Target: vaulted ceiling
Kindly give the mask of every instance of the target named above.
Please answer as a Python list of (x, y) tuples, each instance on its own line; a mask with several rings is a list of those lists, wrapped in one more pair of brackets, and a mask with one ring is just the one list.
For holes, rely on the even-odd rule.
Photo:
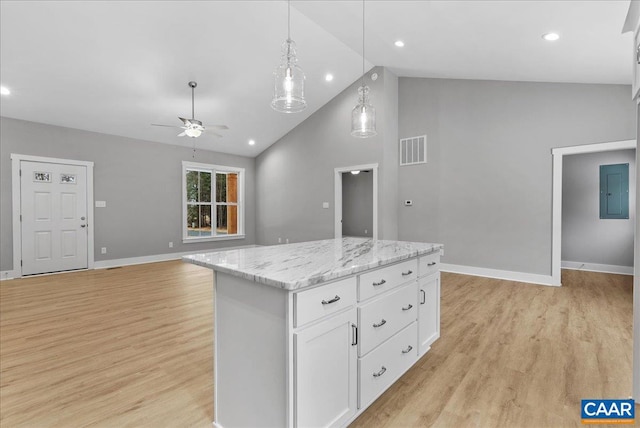
[[(1, 1), (0, 6), (0, 83), (12, 92), (0, 99), (0, 112), (3, 116), (189, 147), (194, 140), (176, 137), (180, 130), (149, 126), (153, 123), (180, 125), (177, 116), (190, 117), (191, 107), (189, 80), (196, 80), (195, 117), (207, 124), (226, 124), (230, 128), (221, 139), (205, 134), (196, 140), (198, 148), (255, 157), (361, 76), (362, 8), (361, 1), (292, 1), (291, 34), (298, 46), (299, 62), (306, 74), (307, 110), (298, 114), (282, 114), (271, 110), (272, 77), (287, 30), (287, 3), (283, 1), (127, 1), (117, 2)], [(631, 84), (631, 35), (620, 33), (630, 1), (446, 1), (366, 1), (366, 67), (384, 65), (400, 76), (528, 81)], [(560, 40), (552, 43), (542, 40), (541, 35), (553, 31), (560, 34)], [(406, 42), (402, 49), (393, 45), (396, 39)], [(332, 73), (335, 80), (326, 82), (325, 74)], [(255, 147), (248, 144), (249, 138), (256, 141)]]

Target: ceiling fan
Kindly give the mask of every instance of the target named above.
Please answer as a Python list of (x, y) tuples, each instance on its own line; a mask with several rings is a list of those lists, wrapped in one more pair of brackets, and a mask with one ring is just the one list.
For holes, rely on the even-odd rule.
[(177, 135), (178, 137), (187, 136), (193, 138), (197, 138), (204, 132), (220, 137), (223, 136), (213, 131), (213, 129), (220, 130), (225, 130), (230, 129), (225, 125), (203, 125), (202, 122), (194, 118), (194, 90), (197, 86), (196, 81), (190, 81), (187, 85), (191, 88), (192, 94), (192, 118), (188, 119), (180, 117), (178, 118), (183, 122), (183, 126), (178, 126), (158, 124), (152, 124), (152, 126), (156, 126), (169, 127), (183, 129), (184, 131)]

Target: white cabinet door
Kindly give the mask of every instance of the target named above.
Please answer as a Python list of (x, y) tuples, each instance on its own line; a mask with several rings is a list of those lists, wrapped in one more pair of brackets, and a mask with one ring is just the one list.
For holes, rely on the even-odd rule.
[(419, 294), (418, 298), (419, 306), (418, 316), (419, 324), (419, 355), (421, 356), (429, 350), (431, 345), (440, 335), (440, 273), (419, 279)]
[(295, 392), (294, 427), (316, 427), (343, 426), (357, 411), (357, 332), (356, 327), (357, 313), (355, 308), (320, 323), (305, 328), (294, 334), (294, 388)]

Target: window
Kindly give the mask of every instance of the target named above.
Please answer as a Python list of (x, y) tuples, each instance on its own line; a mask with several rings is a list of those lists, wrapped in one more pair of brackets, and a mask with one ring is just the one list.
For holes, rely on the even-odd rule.
[(187, 162), (183, 162), (183, 242), (196, 242), (225, 239), (239, 239), (244, 238), (243, 200), (244, 196), (244, 169), (238, 168)]

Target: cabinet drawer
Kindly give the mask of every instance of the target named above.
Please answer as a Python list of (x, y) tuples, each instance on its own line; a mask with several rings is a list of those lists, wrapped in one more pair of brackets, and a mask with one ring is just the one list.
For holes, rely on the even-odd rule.
[(358, 307), (359, 331), (359, 356), (365, 355), (404, 327), (417, 319), (417, 313), (418, 309), (417, 300), (417, 283), (415, 283), (402, 287), (390, 293), (359, 308)]
[(432, 274), (440, 270), (440, 252), (435, 253), (420, 257), (418, 260), (418, 268), (419, 276), (422, 277)]
[(417, 278), (417, 259), (412, 260), (381, 268), (374, 271), (364, 273), (359, 276), (359, 301), (363, 301), (377, 295)]
[(358, 363), (360, 384), (359, 403), (360, 408), (365, 407), (402, 374), (417, 361), (417, 323), (414, 322), (365, 357), (360, 359)]
[(356, 278), (352, 277), (326, 285), (294, 294), (294, 320), (295, 328), (315, 320), (356, 304)]

